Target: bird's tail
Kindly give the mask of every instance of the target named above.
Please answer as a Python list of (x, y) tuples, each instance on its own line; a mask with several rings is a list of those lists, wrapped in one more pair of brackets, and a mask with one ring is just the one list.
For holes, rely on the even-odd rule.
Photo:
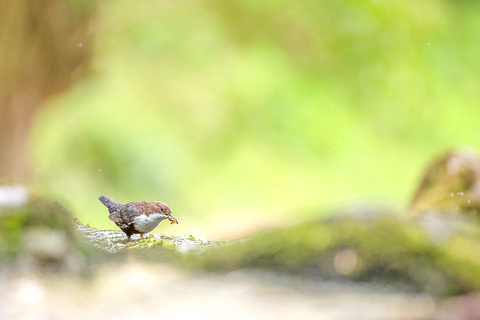
[(103, 195), (98, 198), (102, 204), (106, 206), (108, 209), (110, 213), (114, 211), (118, 211), (116, 210), (122, 205), (108, 196), (104, 195)]

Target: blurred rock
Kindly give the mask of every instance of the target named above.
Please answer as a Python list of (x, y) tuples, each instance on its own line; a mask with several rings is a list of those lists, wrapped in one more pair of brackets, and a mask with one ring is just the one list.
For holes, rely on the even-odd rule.
[(31, 228), (26, 230), (25, 229), (22, 239), (22, 251), (23, 251), (40, 259), (49, 259), (58, 260), (67, 254), (69, 242), (64, 230), (53, 230), (45, 228)]
[(247, 268), (270, 270), (319, 279), (376, 283), (406, 291), (427, 292), (436, 295), (452, 295), (480, 290), (480, 229), (471, 227), (472, 223), (461, 218), (444, 220), (441, 215), (436, 218), (411, 220), (392, 214), (380, 214), (375, 217), (370, 215), (368, 219), (361, 215), (350, 215), (338, 216), (333, 219), (322, 219), (282, 229), (261, 232), (243, 242), (207, 251), (200, 255), (187, 255), (183, 262), (185, 266), (225, 272)]
[(417, 215), (427, 211), (444, 212), (470, 214), (478, 214), (480, 209), (480, 156), (475, 152), (468, 150), (453, 150), (439, 157), (432, 162), (426, 170), (424, 175), (413, 197), (410, 207), (410, 214)]
[(32, 195), (28, 201), (18, 206), (0, 207), (0, 263), (14, 265), (31, 270), (47, 268), (55, 270), (63, 270), (80, 271), (85, 267), (87, 257), (95, 255), (94, 249), (85, 243), (77, 234), (73, 216), (58, 203), (45, 198)]

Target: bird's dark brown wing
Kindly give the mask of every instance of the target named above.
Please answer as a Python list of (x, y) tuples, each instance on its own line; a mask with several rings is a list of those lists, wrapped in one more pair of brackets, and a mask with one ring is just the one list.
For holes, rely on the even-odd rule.
[(121, 217), (120, 212), (118, 211), (114, 211), (109, 214), (108, 218), (114, 222), (118, 225), (123, 224), (125, 223)]
[(132, 203), (129, 203), (124, 205), (120, 205), (117, 209), (110, 213), (109, 218), (111, 220), (116, 223), (116, 225), (120, 227), (123, 230), (129, 229), (131, 224), (132, 224), (135, 217), (141, 215), (141, 214)]
[(133, 223), (134, 218), (142, 214), (140, 210), (139, 211), (136, 205), (136, 202), (132, 202), (124, 205), (120, 208), (119, 216), (124, 223), (129, 224)]

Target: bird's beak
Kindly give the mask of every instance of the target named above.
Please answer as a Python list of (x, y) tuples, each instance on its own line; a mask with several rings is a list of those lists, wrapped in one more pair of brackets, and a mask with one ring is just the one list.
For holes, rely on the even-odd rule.
[(172, 223), (170, 224), (178, 224), (178, 220), (173, 216), (171, 215), (167, 215), (166, 218), (167, 219)]

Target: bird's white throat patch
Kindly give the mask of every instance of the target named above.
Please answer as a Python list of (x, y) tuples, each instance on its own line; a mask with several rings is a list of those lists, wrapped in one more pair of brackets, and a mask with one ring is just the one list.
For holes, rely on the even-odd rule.
[(156, 228), (161, 221), (165, 219), (166, 216), (162, 214), (155, 213), (147, 217), (147, 216), (142, 214), (142, 215), (135, 217), (133, 221), (135, 226), (136, 230), (142, 233), (146, 233), (150, 232), (155, 228)]

